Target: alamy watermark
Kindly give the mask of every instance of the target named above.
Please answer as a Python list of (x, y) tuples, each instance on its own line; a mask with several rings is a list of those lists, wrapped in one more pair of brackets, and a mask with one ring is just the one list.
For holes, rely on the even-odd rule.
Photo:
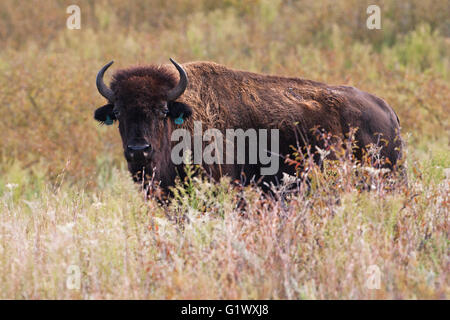
[[(177, 165), (192, 160), (185, 158), (189, 151), (193, 156), (192, 163), (197, 164), (260, 164), (267, 167), (261, 167), (261, 175), (273, 175), (277, 173), (279, 168), (279, 129), (259, 129), (248, 129), (245, 131), (242, 129), (225, 129), (225, 140), (222, 131), (214, 128), (202, 131), (202, 123), (199, 121), (194, 121), (193, 139), (191, 133), (188, 129), (181, 128), (174, 130), (171, 136), (171, 142), (179, 142), (172, 148), (171, 157), (172, 162)], [(204, 149), (204, 142), (207, 143)]]
[[(69, 5), (66, 9), (66, 13), (70, 15), (66, 21), (66, 25), (68, 29), (73, 30), (77, 30), (81, 29), (81, 8), (77, 5)], [(366, 13), (369, 15), (366, 21), (366, 25), (369, 30), (381, 29), (381, 8), (377, 5), (369, 5), (366, 10)]]
[(66, 12), (66, 13), (71, 15), (66, 19), (66, 25), (68, 29), (72, 30), (76, 29), (77, 30), (81, 29), (81, 10), (79, 6), (77, 5), (71, 5), (67, 7)]
[(75, 265), (71, 265), (67, 268), (66, 272), (67, 276), (66, 281), (66, 288), (70, 290), (80, 290), (81, 284), (81, 271), (79, 266)]
[(366, 25), (369, 30), (377, 29), (381, 29), (381, 10), (379, 6), (377, 5), (369, 5), (367, 8), (366, 12), (369, 16), (366, 21)]
[(381, 285), (381, 272), (378, 266), (376, 265), (371, 265), (367, 268), (366, 273), (367, 276), (366, 281), (366, 285), (367, 289), (373, 290), (375, 289), (376, 290), (380, 289)]

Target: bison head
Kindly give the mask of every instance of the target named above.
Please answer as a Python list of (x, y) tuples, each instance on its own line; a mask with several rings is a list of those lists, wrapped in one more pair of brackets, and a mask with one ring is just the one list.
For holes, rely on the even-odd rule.
[(170, 158), (171, 144), (170, 136), (175, 125), (192, 114), (192, 109), (183, 103), (176, 101), (184, 92), (188, 84), (188, 77), (182, 66), (170, 59), (178, 71), (179, 75), (179, 82), (169, 68), (165, 66), (153, 66), (132, 68), (118, 71), (113, 77), (110, 88), (104, 83), (103, 78), (105, 72), (111, 65), (113, 61), (107, 64), (98, 72), (96, 82), (99, 93), (108, 100), (108, 104), (95, 110), (94, 117), (98, 122), (109, 124), (118, 121), (120, 134), (122, 139), (125, 157), (128, 163), (128, 167), (136, 182), (153, 176), (164, 186), (168, 185), (173, 179), (176, 173)]

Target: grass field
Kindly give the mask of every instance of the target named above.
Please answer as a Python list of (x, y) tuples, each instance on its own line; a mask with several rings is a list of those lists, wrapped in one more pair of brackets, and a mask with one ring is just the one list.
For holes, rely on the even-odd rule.
[[(5, 0), (0, 2), (0, 244), (0, 298), (5, 299), (309, 299), (448, 299), (450, 295), (449, 215), (450, 169), (449, 127), (450, 97), (450, 14), (447, 0), (375, 1), (288, 0), (164, 1), (76, 1), (81, 9), (81, 30), (66, 29), (67, 7), (72, 1), (28, 1), (17, 5), (17, 1)], [(100, 67), (114, 58), (116, 68), (139, 64), (167, 63), (170, 56), (181, 62), (207, 59), (238, 69), (306, 78), (334, 84), (352, 85), (385, 99), (398, 113), (407, 145), (406, 160), (410, 185), (387, 191), (387, 182), (372, 172), (372, 192), (359, 190), (351, 164), (345, 162), (331, 173), (315, 171), (312, 192), (303, 192), (283, 203), (265, 198), (257, 187), (232, 188), (228, 179), (215, 183), (193, 176), (178, 184), (175, 199), (165, 208), (152, 199), (147, 200), (129, 177), (117, 128), (98, 125), (93, 119), (94, 110), (105, 103), (95, 88), (95, 77)], [(381, 7), (382, 30), (366, 29), (366, 7), (375, 3)], [(373, 270), (379, 271), (380, 281), (378, 289), (368, 287)], [(242, 197), (248, 201), (247, 213), (243, 215), (236, 207)], [(80, 271), (80, 286), (73, 286), (73, 268)]]

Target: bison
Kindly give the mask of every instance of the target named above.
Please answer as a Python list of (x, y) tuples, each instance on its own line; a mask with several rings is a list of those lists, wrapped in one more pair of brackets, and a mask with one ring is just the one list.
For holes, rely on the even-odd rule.
[[(384, 166), (394, 170), (401, 156), (400, 123), (395, 111), (383, 100), (373, 95), (350, 86), (334, 86), (300, 78), (261, 74), (232, 69), (212, 62), (192, 62), (181, 65), (171, 59), (172, 64), (140, 66), (116, 71), (109, 87), (103, 81), (104, 74), (114, 61), (101, 68), (97, 75), (96, 82), (99, 93), (108, 100), (107, 104), (97, 109), (94, 116), (98, 122), (110, 124), (117, 121), (129, 170), (136, 181), (148, 182), (150, 177), (166, 190), (174, 184), (177, 175), (183, 175), (183, 163), (174, 163), (170, 154), (176, 143), (171, 138), (173, 131), (182, 127), (193, 134), (195, 122), (201, 123), (204, 129), (215, 128), (224, 134), (227, 129), (257, 130), (266, 129), (277, 129), (279, 148), (275, 156), (280, 157), (279, 166), (274, 174), (267, 175), (261, 174), (262, 163), (226, 163), (201, 164), (215, 180), (225, 175), (248, 184), (252, 180), (262, 182), (282, 182), (283, 173), (294, 174), (294, 168), (282, 160), (285, 155), (292, 153), (292, 146), (309, 147), (322, 147), (312, 128), (320, 128), (335, 137), (346, 138), (351, 128), (356, 128), (356, 145), (353, 151), (356, 159), (361, 160), (367, 145), (379, 143), (381, 134), (384, 142), (380, 154), (385, 159)], [(245, 152), (245, 160), (250, 159), (251, 152), (248, 147)]]

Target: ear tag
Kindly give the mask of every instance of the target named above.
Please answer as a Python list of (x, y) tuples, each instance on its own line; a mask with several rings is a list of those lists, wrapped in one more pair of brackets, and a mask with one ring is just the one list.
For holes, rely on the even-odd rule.
[(111, 119), (109, 115), (106, 116), (105, 124), (107, 125), (111, 125), (113, 124), (113, 120)]
[(179, 125), (183, 124), (184, 120), (183, 117), (183, 113), (181, 113), (179, 117), (174, 120), (175, 124)]

